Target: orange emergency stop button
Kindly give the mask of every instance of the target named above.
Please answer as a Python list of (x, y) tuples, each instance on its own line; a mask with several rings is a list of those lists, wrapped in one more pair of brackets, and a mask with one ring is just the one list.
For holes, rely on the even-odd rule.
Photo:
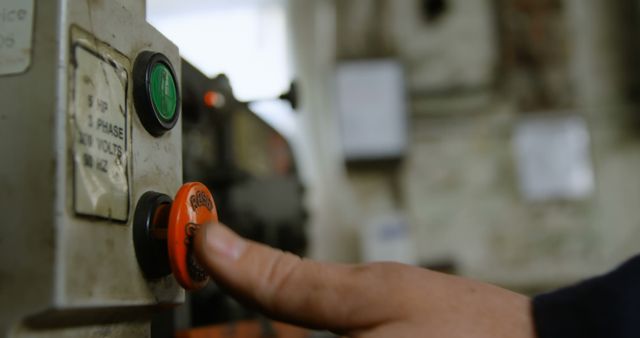
[(169, 216), (167, 240), (169, 261), (171, 269), (177, 281), (187, 290), (193, 290), (201, 288), (207, 283), (209, 277), (195, 259), (193, 251), (193, 236), (199, 227), (209, 222), (218, 222), (218, 217), (214, 201), (210, 191), (200, 182), (191, 182), (183, 185), (178, 191), (172, 204)]

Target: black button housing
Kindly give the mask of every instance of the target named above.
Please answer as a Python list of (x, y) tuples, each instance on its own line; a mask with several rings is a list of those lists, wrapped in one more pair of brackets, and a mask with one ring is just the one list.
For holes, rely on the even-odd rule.
[[(178, 120), (180, 111), (181, 104), (180, 87), (173, 67), (168, 58), (160, 52), (143, 51), (136, 58), (133, 69), (133, 95), (135, 108), (140, 119), (143, 125), (148, 132), (154, 136), (159, 137), (174, 127)], [(176, 87), (176, 105), (174, 113), (170, 120), (163, 119), (152, 102), (151, 89), (151, 73), (157, 63), (165, 65), (171, 74)]]

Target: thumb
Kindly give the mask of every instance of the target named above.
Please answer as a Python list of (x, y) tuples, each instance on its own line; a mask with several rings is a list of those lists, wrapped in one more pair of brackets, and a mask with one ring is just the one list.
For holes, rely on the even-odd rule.
[(390, 315), (398, 317), (400, 304), (396, 306), (382, 296), (386, 287), (379, 284), (386, 279), (379, 275), (382, 271), (371, 266), (351, 266), (318, 262), (301, 258), (240, 237), (225, 226), (218, 224), (206, 224), (195, 233), (194, 250), (198, 261), (215, 280), (242, 301), (254, 305), (277, 319), (309, 327), (337, 331), (348, 331), (365, 329), (390, 320)]

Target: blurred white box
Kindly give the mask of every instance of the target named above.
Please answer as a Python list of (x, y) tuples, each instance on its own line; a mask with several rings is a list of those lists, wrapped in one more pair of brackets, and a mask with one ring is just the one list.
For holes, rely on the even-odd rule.
[(339, 114), (343, 150), (345, 158), (350, 161), (367, 160), (379, 160), (400, 158), (404, 155), (408, 144), (407, 129), (407, 116), (405, 83), (402, 67), (398, 61), (389, 59), (371, 60), (340, 62), (337, 67), (337, 107)]
[(563, 115), (539, 114), (524, 117), (517, 123), (514, 134), (514, 147), (520, 191), (525, 199), (529, 201), (542, 201), (563, 199), (574, 200), (588, 198), (594, 190), (594, 176), (590, 154), (589, 132), (586, 123), (583, 118), (577, 115)]

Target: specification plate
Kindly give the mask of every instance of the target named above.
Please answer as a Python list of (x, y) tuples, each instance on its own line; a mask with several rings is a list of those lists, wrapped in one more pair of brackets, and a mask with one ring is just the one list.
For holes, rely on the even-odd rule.
[(0, 0), (0, 75), (14, 74), (23, 72), (29, 67), (31, 60), (32, 34), (33, 28), (34, 4), (34, 0)]
[(129, 191), (128, 176), (129, 150), (127, 146), (128, 139), (126, 94), (127, 90), (127, 72), (112, 60), (107, 60), (78, 45), (74, 50), (75, 67), (73, 76), (74, 86), (72, 123), (74, 164), (74, 202), (76, 213), (124, 221), (128, 218)]

